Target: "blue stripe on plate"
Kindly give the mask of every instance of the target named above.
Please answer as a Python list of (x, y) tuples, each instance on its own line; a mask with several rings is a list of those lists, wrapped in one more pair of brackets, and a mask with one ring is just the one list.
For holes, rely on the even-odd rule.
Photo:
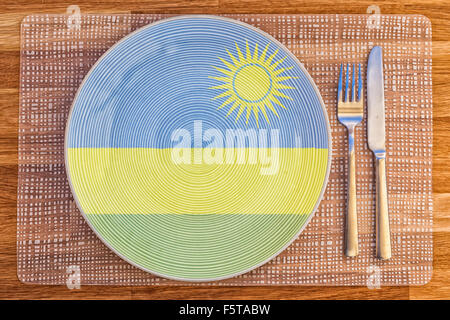
[(86, 78), (74, 102), (68, 134), (68, 147), (136, 148), (172, 148), (171, 133), (178, 128), (192, 129), (194, 121), (202, 120), (203, 130), (213, 127), (220, 130), (258, 128), (253, 113), (246, 124), (246, 112), (236, 121), (237, 110), (227, 118), (228, 107), (217, 110), (226, 98), (211, 100), (221, 92), (209, 88), (223, 83), (209, 77), (224, 76), (212, 66), (226, 68), (219, 57), (231, 62), (227, 49), (237, 58), (236, 43), (245, 56), (247, 40), (252, 54), (257, 43), (260, 55), (264, 47), (269, 44), (266, 58), (278, 51), (273, 61), (287, 57), (278, 67), (294, 67), (281, 75), (298, 78), (286, 80), (282, 83), (296, 88), (279, 90), (293, 99), (277, 97), (287, 109), (275, 106), (279, 117), (268, 110), (269, 124), (260, 113), (259, 129), (280, 129), (281, 147), (305, 147), (328, 148), (327, 123), (319, 97), (309, 79), (296, 60), (285, 50), (259, 32), (246, 26), (231, 21), (201, 17), (167, 21), (150, 26), (124, 39), (103, 57)]

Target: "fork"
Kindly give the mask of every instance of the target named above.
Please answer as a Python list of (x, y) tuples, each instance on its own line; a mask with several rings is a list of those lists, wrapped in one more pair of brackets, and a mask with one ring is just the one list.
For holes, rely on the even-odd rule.
[(355, 63), (353, 67), (351, 89), (351, 99), (350, 99), (349, 76), (349, 64), (347, 64), (347, 68), (345, 82), (345, 88), (342, 87), (343, 65), (341, 63), (340, 68), (338, 91), (338, 120), (347, 128), (348, 134), (349, 158), (348, 181), (347, 212), (345, 226), (345, 254), (349, 257), (353, 257), (358, 255), (358, 237), (357, 216), (356, 193), (356, 169), (355, 146), (355, 138), (354, 134), (355, 128), (362, 120), (363, 114), (363, 95), (362, 88), (361, 65), (358, 64), (359, 69), (358, 74), (358, 94), (356, 99), (355, 90)]

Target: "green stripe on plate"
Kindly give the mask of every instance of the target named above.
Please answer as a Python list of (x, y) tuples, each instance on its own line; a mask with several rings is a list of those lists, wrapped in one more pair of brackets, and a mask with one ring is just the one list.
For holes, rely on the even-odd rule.
[(269, 259), (281, 250), (300, 230), (308, 218), (310, 214), (281, 214), (208, 214), (204, 215), (190, 214), (160, 214), (146, 215), (124, 214), (105, 214), (101, 215), (87, 214), (87, 219), (107, 243), (118, 253), (129, 261), (153, 273), (176, 279), (203, 280), (215, 279), (241, 273)]

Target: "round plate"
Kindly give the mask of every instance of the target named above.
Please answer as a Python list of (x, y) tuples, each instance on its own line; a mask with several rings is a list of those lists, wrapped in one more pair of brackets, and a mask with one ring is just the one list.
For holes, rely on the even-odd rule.
[(207, 281), (228, 278), (254, 269), (276, 256), (296, 238), (312, 216), (320, 201), (327, 183), (330, 161), (330, 140), (327, 114), (318, 90), (300, 62), (277, 40), (253, 27), (234, 20), (212, 16), (183, 16), (160, 21), (147, 26), (122, 39), (103, 55), (86, 76), (74, 100), (66, 131), (66, 165), (70, 183), (77, 204), (89, 224), (104, 243), (125, 260), (140, 268), (160, 276), (178, 280)]

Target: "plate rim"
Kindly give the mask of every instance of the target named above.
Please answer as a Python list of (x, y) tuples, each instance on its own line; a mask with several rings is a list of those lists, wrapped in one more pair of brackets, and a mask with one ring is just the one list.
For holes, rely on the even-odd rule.
[[(109, 249), (126, 262), (144, 271), (159, 277), (171, 280), (187, 282), (209, 282), (229, 279), (249, 272), (271, 261), (289, 247), (299, 236), (307, 226), (315, 215), (319, 206), (322, 201), (329, 182), (329, 177), (331, 169), (332, 153), (332, 140), (330, 123), (326, 107), (321, 94), (313, 79), (300, 60), (282, 43), (268, 33), (254, 26), (238, 20), (224, 16), (205, 14), (184, 14), (158, 20), (139, 28), (125, 36), (115, 43), (103, 53), (89, 70), (78, 87), (75, 95), (72, 101), (66, 123), (64, 138), (64, 158), (65, 170), (70, 189), (76, 205), (84, 219), (90, 228), (95, 234)], [(72, 117), (74, 106), (78, 98), (80, 92), (90, 75), (100, 62), (113, 50), (123, 42), (145, 29), (152, 27), (159, 24), (175, 20), (190, 19), (192, 18), (202, 18), (227, 21), (233, 23), (246, 27), (264, 36), (269, 40), (273, 42), (286, 52), (296, 63), (304, 73), (309, 82), (312, 86), (321, 105), (326, 124), (328, 139), (328, 150), (327, 168), (321, 192), (312, 211), (299, 230), (281, 249), (265, 260), (246, 269), (229, 275), (210, 278), (189, 278), (166, 275), (146, 268), (140, 265), (118, 252), (94, 227), (82, 209), (76, 193), (75, 193), (70, 173), (68, 161), (68, 148), (69, 127)]]

